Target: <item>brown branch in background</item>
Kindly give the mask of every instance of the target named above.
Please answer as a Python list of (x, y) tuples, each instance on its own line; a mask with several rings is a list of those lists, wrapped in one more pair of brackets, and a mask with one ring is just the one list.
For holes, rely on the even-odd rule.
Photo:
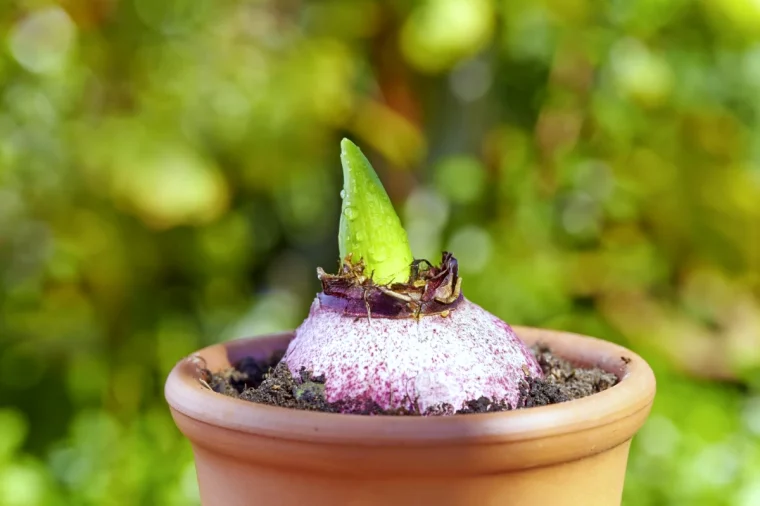
[(370, 64), (374, 69), (381, 97), (386, 105), (418, 128), (421, 128), (422, 116), (420, 105), (411, 85), (411, 72), (399, 50), (398, 40), (402, 21), (393, 9), (387, 5), (380, 11), (380, 25), (376, 37), (372, 40), (370, 48)]
[(83, 30), (96, 29), (107, 21), (115, 11), (118, 4), (118, 0), (61, 0), (60, 5), (68, 14), (76, 24), (79, 30)]
[(369, 43), (369, 66), (374, 70), (373, 77), (377, 85), (376, 92), (366, 97), (358, 97), (356, 109), (349, 129), (367, 145), (382, 155), (375, 163), (378, 170), (383, 173), (387, 166), (396, 169), (408, 169), (395, 172), (393, 178), (387, 178), (388, 183), (386, 189), (390, 197), (395, 201), (403, 200), (417, 183), (409, 170), (419, 165), (426, 153), (426, 143), (423, 133), (421, 105), (412, 85), (413, 74), (398, 49), (398, 38), (402, 21), (390, 6), (381, 6), (378, 15), (377, 33)]

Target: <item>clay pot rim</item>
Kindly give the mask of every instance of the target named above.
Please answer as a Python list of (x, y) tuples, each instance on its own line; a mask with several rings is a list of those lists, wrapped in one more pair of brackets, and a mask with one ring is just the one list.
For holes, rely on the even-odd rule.
[(373, 446), (384, 445), (430, 446), (445, 441), (450, 445), (493, 444), (569, 435), (617, 423), (626, 418), (645, 418), (651, 407), (656, 387), (654, 372), (640, 356), (617, 344), (578, 334), (527, 327), (513, 326), (518, 335), (529, 344), (537, 342), (547, 343), (554, 352), (567, 359), (587, 365), (595, 365), (618, 375), (621, 381), (612, 388), (585, 398), (558, 404), (497, 413), (459, 415), (442, 417), (374, 416), (321, 413), (262, 405), (221, 395), (202, 386), (199, 380), (198, 357), (207, 362), (210, 369), (217, 370), (229, 364), (228, 355), (242, 357), (255, 348), (283, 349), (281, 345), (293, 338), (293, 331), (230, 341), (209, 346), (183, 359), (172, 369), (165, 386), (165, 396), (172, 409), (197, 421), (239, 432), (295, 441), (336, 444)]

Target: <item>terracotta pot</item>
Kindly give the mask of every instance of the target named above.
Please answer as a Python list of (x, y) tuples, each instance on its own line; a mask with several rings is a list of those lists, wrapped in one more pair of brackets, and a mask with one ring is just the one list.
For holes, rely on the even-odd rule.
[[(501, 413), (432, 417), (401, 417), (345, 415), (309, 412), (260, 405), (220, 395), (200, 386), (196, 362), (191, 357), (180, 362), (169, 375), (165, 391), (175, 422), (193, 446), (202, 502), (205, 506), (280, 505), (469, 505), (607, 506), (620, 504), (630, 442), (649, 414), (655, 393), (655, 377), (644, 359), (615, 344), (574, 334), (516, 327), (517, 334), (528, 343), (544, 342), (557, 354), (582, 365), (595, 365), (618, 375), (623, 380), (611, 389), (579, 400), (548, 406)], [(211, 370), (220, 370), (245, 356), (268, 357), (271, 352), (285, 348), (293, 334), (281, 334), (217, 344), (197, 352)]]

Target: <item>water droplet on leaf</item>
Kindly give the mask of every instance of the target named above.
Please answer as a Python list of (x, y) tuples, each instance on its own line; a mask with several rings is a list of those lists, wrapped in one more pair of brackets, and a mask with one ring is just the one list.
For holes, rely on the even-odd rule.
[(355, 209), (349, 206), (346, 206), (343, 211), (344, 215), (350, 220), (352, 220), (356, 217), (356, 213)]
[(346, 195), (346, 193), (345, 189), (343, 189), (340, 191), (340, 195), (341, 199), (345, 199)]

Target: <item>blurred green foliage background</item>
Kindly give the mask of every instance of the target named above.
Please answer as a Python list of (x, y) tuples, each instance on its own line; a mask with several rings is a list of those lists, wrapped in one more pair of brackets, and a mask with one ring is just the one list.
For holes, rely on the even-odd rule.
[(459, 256), (467, 296), (512, 323), (574, 330), (623, 343), (644, 355), (657, 370), (659, 392), (651, 419), (634, 442), (625, 492), (625, 505), (760, 505), (760, 4), (752, 0), (430, 0), (417, 2), (361, 0), (5, 0), (0, 6), (3, 48), (0, 70), (0, 505), (190, 505), (199, 501), (191, 453), (172, 422), (162, 397), (163, 378), (179, 358), (212, 342), (294, 327), (302, 320), (318, 286), (314, 269), (337, 267), (337, 231), (340, 201), (339, 139), (346, 135), (361, 145), (374, 162), (409, 231), (415, 256), (437, 260), (443, 247)]

